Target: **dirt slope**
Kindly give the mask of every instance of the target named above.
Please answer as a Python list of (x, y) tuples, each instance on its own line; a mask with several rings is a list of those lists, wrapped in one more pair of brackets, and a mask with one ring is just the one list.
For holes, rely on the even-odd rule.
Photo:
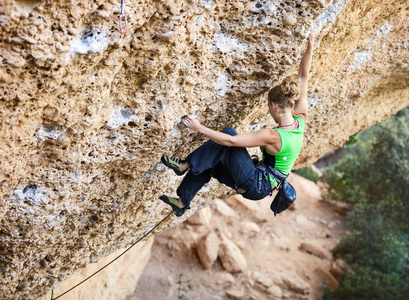
[[(329, 251), (335, 246), (346, 229), (345, 218), (336, 212), (336, 205), (323, 201), (319, 187), (315, 184), (293, 173), (290, 178), (297, 191), (297, 198), (295, 210), (287, 211), (275, 218), (269, 209), (271, 197), (258, 202), (253, 202), (234, 196), (220, 204), (222, 200), (215, 200), (210, 206), (176, 228), (170, 229), (155, 237), (151, 258), (133, 294), (126, 300), (185, 299), (318, 299), (322, 297), (322, 279), (316, 269), (320, 267), (328, 272), (333, 261)], [(204, 236), (209, 235), (212, 231), (217, 233), (220, 240), (226, 239), (234, 242), (244, 255), (247, 266), (243, 272), (227, 273), (219, 257), (210, 269), (205, 270), (198, 257), (197, 250)], [(316, 254), (330, 255), (324, 259), (300, 249), (302, 243), (315, 247)], [(222, 206), (227, 202), (232, 211)]]

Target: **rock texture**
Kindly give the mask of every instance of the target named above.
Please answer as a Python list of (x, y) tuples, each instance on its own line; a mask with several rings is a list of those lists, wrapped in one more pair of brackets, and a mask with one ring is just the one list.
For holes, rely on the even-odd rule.
[(202, 264), (205, 268), (206, 269), (210, 269), (216, 260), (218, 256), (220, 243), (219, 239), (216, 233), (212, 232), (205, 236), (199, 244), (197, 248), (197, 250), (198, 256)]
[[(135, 287), (150, 257), (152, 244), (154, 239), (152, 238), (146, 241), (142, 241), (113, 263), (81, 285), (63, 296), (61, 295), (83, 280), (110, 262), (125, 251), (125, 249), (121, 249), (102, 259), (96, 263), (92, 264), (81, 270), (67, 280), (56, 287), (54, 291), (54, 298), (61, 296), (61, 299), (102, 300), (124, 300), (135, 291)], [(47, 300), (51, 299), (51, 290), (47, 290), (47, 294), (37, 300)]]
[[(122, 35), (117, 29), (121, 1), (102, 1), (0, 0), (0, 118), (0, 248), (1, 298), (34, 299), (82, 267), (130, 244), (166, 216), (170, 211), (156, 199), (162, 192), (171, 193), (177, 185), (177, 178), (158, 163), (161, 155), (168, 152), (183, 156), (203, 141), (203, 137), (183, 129), (180, 124), (180, 116), (194, 114), (207, 125), (219, 129), (230, 125), (242, 132), (273, 125), (266, 115), (265, 104), (267, 90), (295, 72), (304, 49), (309, 26), (317, 26), (317, 39), (309, 94), (310, 114), (304, 147), (297, 166), (311, 163), (327, 150), (340, 145), (352, 134), (392, 114), (408, 104), (408, 26), (408, 2), (404, 0), (372, 0), (212, 1), (208, 0), (164, 1), (126, 1), (129, 29)], [(224, 196), (226, 189), (214, 189), (212, 183), (201, 192), (207, 194), (207, 199)], [(168, 219), (158, 231), (168, 226), (174, 226), (183, 220)], [(205, 199), (199, 196), (193, 206), (205, 205)]]
[(247, 267), (247, 262), (245, 257), (237, 245), (232, 241), (224, 237), (220, 245), (219, 253), (218, 254), (223, 266), (226, 271), (231, 273), (238, 272), (244, 272)]

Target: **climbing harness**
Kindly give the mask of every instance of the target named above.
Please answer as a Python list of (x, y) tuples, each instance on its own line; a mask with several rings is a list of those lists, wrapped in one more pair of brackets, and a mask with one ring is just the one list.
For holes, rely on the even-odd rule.
[(129, 247), (122, 253), (110, 262), (89, 276), (79, 283), (68, 290), (62, 294), (54, 298), (54, 288), (52, 289), (51, 300), (55, 300), (63, 296), (82, 284), (101, 271), (110, 265), (121, 257), (133, 247), (152, 232), (161, 224), (173, 214), (173, 212), (170, 212), (167, 216), (158, 223), (150, 230), (146, 233)]
[[(121, 10), (119, 18), (119, 29), (121, 33), (124, 33), (127, 29), (128, 25), (127, 24), (127, 18), (125, 14), (124, 13), (125, 4), (125, 0), (121, 0)], [(125, 26), (123, 28), (123, 21)]]

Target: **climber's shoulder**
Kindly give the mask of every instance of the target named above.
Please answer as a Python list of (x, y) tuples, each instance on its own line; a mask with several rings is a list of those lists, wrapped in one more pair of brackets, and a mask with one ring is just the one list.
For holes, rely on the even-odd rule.
[(295, 113), (292, 115), (300, 118), (305, 122), (303, 123), (306, 123), (308, 116), (308, 111), (304, 112)]

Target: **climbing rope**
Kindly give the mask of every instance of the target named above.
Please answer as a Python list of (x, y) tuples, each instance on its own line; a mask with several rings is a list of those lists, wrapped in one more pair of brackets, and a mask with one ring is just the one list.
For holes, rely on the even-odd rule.
[(167, 215), (167, 216), (154, 226), (151, 230), (146, 233), (129, 247), (122, 253), (110, 262), (89, 276), (79, 283), (68, 290), (62, 294), (54, 298), (54, 287), (52, 290), (51, 300), (55, 300), (63, 296), (82, 284), (101, 271), (110, 265), (117, 260), (127, 252), (144, 238), (150, 234), (153, 231), (161, 224), (167, 219), (168, 219), (171, 214), (173, 214), (173, 212), (172, 212)]
[[(121, 0), (121, 10), (119, 18), (119, 29), (121, 33), (124, 33), (127, 29), (127, 18), (125, 14), (124, 13), (125, 4), (125, 0)], [(124, 20), (124, 24), (125, 26), (124, 28), (122, 23)]]

